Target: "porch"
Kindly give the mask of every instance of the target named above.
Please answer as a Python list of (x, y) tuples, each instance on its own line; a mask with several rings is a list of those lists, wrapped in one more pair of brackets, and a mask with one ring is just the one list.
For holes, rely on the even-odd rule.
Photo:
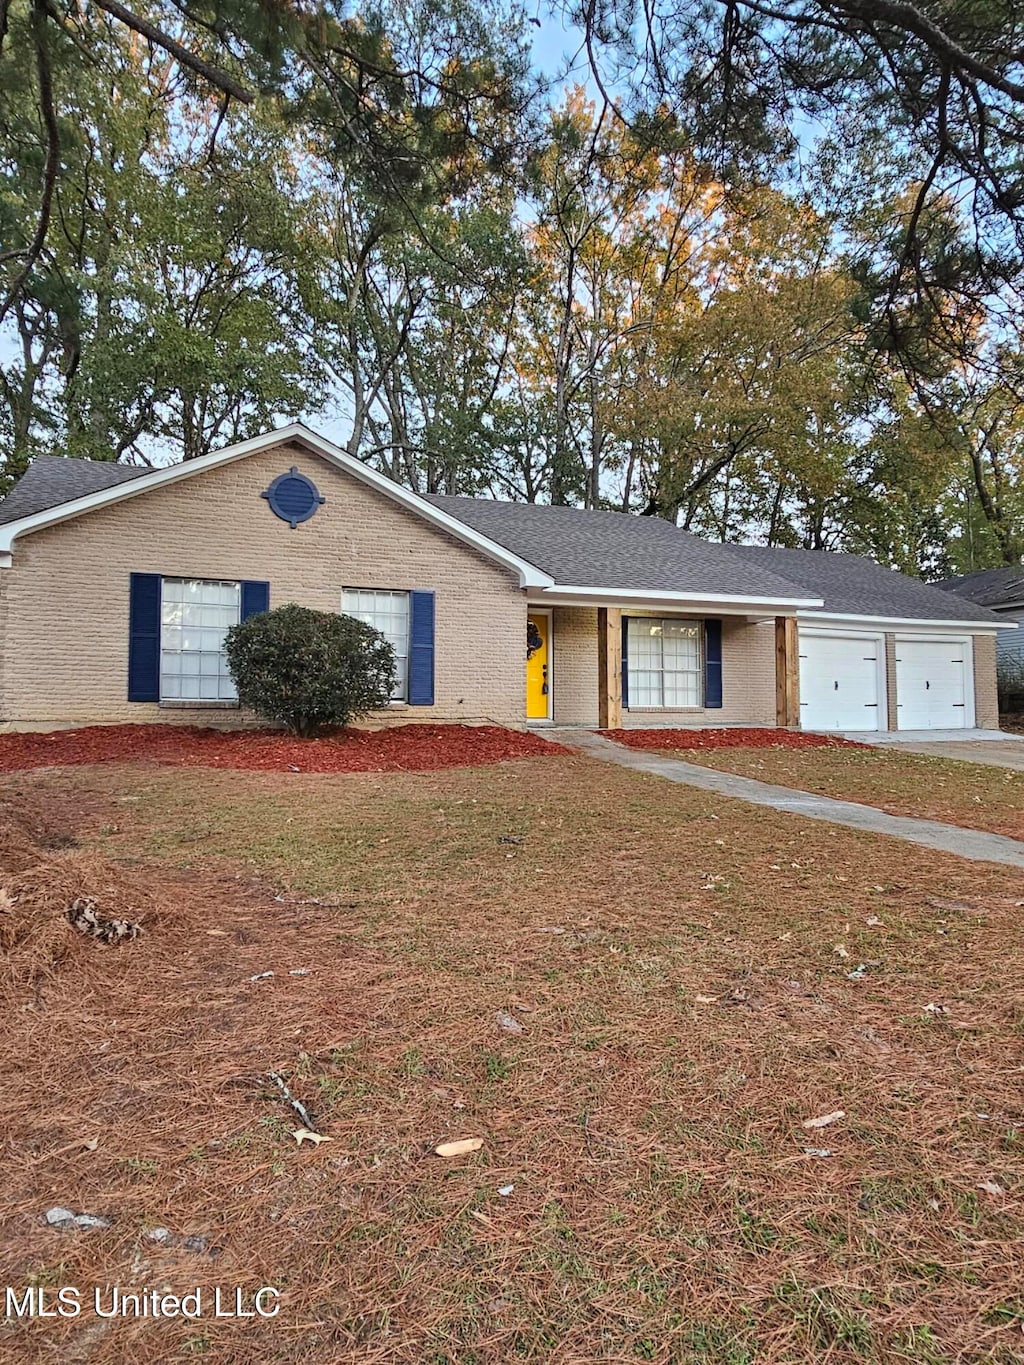
[(528, 607), (530, 638), (527, 663), (528, 723), (609, 729), (661, 726), (799, 725), (799, 655), (796, 618), (672, 611), (652, 606), (543, 605)]

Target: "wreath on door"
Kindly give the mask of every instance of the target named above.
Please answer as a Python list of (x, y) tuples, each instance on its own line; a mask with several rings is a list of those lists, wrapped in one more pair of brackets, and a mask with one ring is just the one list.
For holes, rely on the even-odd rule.
[(527, 648), (527, 659), (530, 659), (536, 651), (542, 648), (544, 642), (540, 632), (536, 624), (533, 620), (529, 620), (527, 626), (526, 644)]

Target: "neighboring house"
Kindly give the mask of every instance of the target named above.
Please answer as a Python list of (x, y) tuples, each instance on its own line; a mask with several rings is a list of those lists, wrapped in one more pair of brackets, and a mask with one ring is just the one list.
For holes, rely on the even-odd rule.
[[(983, 570), (939, 582), (936, 586), (955, 596), (988, 608), (997, 614), (1002, 621), (1024, 627), (1024, 565)], [(997, 639), (997, 661), (1024, 675), (1024, 629), (999, 632)]]
[(38, 458), (0, 506), (0, 728), (129, 721), (225, 722), (238, 710), (221, 645), (227, 627), (253, 613), (288, 602), (355, 615), (379, 628), (394, 645), (398, 661), (394, 700), (384, 719), (604, 725), (739, 724), (856, 731), (996, 725), (994, 612), (852, 556), (711, 544), (656, 519), (606, 512), (414, 494), (299, 424), (169, 468), (149, 470), (51, 457)]

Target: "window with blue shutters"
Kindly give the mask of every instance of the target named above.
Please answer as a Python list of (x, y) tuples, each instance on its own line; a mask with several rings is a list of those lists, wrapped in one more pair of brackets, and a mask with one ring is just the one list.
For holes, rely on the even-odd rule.
[(162, 583), (160, 699), (164, 701), (237, 701), (237, 693), (227, 665), (224, 649), (224, 639), (228, 629), (241, 619), (241, 582), (235, 581), (167, 578)]
[(702, 689), (699, 623), (681, 619), (629, 617), (626, 624), (626, 692), (629, 706), (636, 708), (688, 709), (700, 707)]
[(410, 591), (345, 588), (342, 597), (342, 611), (372, 626), (383, 634), (395, 651), (396, 663), (395, 682), (391, 700), (415, 706), (434, 704), (434, 593), (429, 591)]
[(344, 589), (342, 600), (342, 612), (371, 626), (380, 632), (392, 647), (395, 654), (395, 674), (392, 701), (408, 701), (410, 637), (410, 594), (406, 591), (362, 589)]
[(130, 577), (128, 700), (142, 702), (198, 702), (223, 703), (238, 700), (227, 665), (223, 647), (228, 628), (249, 616), (269, 609), (269, 583), (262, 581), (216, 580), (132, 573)]

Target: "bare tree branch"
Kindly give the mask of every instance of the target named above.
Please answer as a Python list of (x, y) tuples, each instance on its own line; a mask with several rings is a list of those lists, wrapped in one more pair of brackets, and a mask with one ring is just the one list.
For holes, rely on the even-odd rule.
[(253, 94), (222, 69), (211, 64), (143, 17), (130, 10), (115, 0), (94, 0), (97, 6), (155, 45), (169, 53), (184, 67), (202, 78), (215, 88), (245, 104), (253, 102)]

